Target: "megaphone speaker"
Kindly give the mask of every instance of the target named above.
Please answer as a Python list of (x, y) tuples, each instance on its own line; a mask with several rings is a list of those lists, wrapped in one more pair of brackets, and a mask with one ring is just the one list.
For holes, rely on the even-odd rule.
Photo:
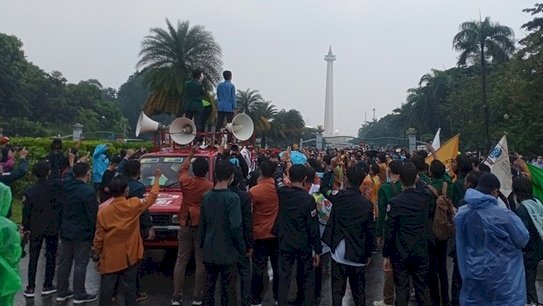
[(140, 133), (151, 132), (158, 131), (160, 127), (160, 123), (155, 121), (151, 119), (142, 111), (140, 114), (137, 124), (136, 129), (136, 137), (138, 137)]
[(174, 120), (170, 125), (169, 133), (171, 138), (174, 142), (178, 144), (183, 145), (190, 143), (194, 140), (197, 131), (195, 125), (193, 121), (187, 118), (183, 117), (179, 117)]
[(254, 129), (254, 125), (252, 119), (247, 114), (241, 113), (233, 118), (232, 122), (227, 125), (227, 130), (232, 133), (235, 138), (241, 141), (248, 140), (252, 136)]

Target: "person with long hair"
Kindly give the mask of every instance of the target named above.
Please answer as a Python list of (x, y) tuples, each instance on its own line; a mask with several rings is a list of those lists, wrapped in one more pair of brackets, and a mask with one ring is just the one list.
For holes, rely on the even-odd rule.
[(543, 206), (540, 201), (533, 196), (532, 187), (530, 180), (522, 175), (513, 179), (513, 190), (517, 203), (517, 208), (516, 212), (528, 230), (530, 237), (528, 243), (524, 249), (524, 261), (526, 281), (527, 303), (539, 305), (536, 287), (535, 284), (538, 264), (543, 258)]

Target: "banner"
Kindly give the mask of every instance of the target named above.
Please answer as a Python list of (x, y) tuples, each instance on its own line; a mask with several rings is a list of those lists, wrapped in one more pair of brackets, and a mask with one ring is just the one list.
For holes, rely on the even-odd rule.
[(440, 144), (440, 132), (441, 128), (439, 128), (436, 133), (432, 143), (432, 147), (436, 150), (438, 150), (439, 149), (441, 145)]
[(507, 197), (511, 194), (512, 190), (512, 181), (511, 166), (509, 158), (507, 140), (505, 134), (502, 138), (486, 159), (485, 158), (484, 163), (490, 167), (492, 173), (498, 177), (501, 186), (500, 190), (503, 195)]
[(543, 202), (543, 169), (541, 169), (535, 166), (528, 163), (527, 162), (527, 166), (530, 172), (533, 191), (533, 195), (541, 201)]

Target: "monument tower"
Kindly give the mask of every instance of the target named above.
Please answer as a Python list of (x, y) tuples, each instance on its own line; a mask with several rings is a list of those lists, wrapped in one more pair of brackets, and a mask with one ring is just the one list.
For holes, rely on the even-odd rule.
[(336, 59), (336, 55), (333, 55), (331, 45), (328, 54), (323, 58), (327, 63), (326, 86), (325, 106), (324, 129), (324, 136), (331, 136), (334, 134), (333, 113), (333, 63)]

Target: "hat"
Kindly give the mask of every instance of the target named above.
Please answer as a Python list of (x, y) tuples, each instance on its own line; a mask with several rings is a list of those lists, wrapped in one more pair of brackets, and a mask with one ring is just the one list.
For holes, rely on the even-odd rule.
[(496, 175), (487, 172), (481, 175), (477, 182), (477, 186), (476, 190), (486, 194), (490, 194), (492, 191), (500, 188), (500, 182)]

